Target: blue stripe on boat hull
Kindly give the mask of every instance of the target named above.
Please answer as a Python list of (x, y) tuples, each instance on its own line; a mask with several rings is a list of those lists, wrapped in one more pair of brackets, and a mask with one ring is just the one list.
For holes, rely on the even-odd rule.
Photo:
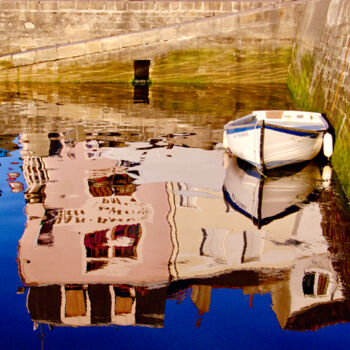
[(226, 133), (229, 134), (233, 134), (247, 131), (255, 129), (257, 129), (261, 128), (261, 126), (257, 126), (253, 125), (253, 126), (239, 128), (231, 129), (226, 129)]
[(266, 125), (265, 124), (265, 129), (267, 129), (279, 132), (305, 137), (309, 137), (313, 138), (317, 136), (317, 133), (313, 132), (304, 131), (300, 131), (288, 129), (282, 129), (274, 126)]
[[(265, 129), (267, 129), (283, 133), (290, 134), (303, 137), (309, 137), (313, 138), (317, 137), (317, 133), (313, 132), (305, 131), (301, 131), (289, 129), (279, 128), (278, 126), (264, 125)], [(230, 134), (234, 134), (248, 131), (258, 129), (262, 128), (261, 127), (260, 125), (251, 125), (253, 126), (241, 127), (243, 128), (226, 129), (226, 133), (229, 135)]]

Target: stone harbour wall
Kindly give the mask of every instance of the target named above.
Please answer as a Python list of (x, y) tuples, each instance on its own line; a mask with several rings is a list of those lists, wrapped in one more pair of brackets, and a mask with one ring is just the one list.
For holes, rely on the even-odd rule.
[(350, 67), (350, 0), (314, 0), (307, 3), (293, 50), (292, 59), (287, 83), (291, 92), (301, 108), (315, 110), (326, 114), (334, 129), (335, 143), (334, 154), (332, 158), (332, 164), (349, 199), (350, 197)]
[(151, 79), (155, 82), (217, 83), (258, 82), (285, 82), (292, 47), (304, 6), (304, 0), (279, 6), (266, 6), (255, 9), (181, 23), (140, 31), (46, 47), (0, 56), (0, 81), (37, 82), (124, 82), (131, 83), (133, 76), (133, 60), (151, 60)]
[(19, 52), (39, 47), (56, 45), (131, 32), (156, 28), (166, 25), (175, 24), (220, 15), (260, 8), (291, 1), (287, 0), (238, 1), (234, 0), (213, 1), (209, 0), (180, 0), (166, 1), (158, 0), (154, 1), (150, 0), (0, 0), (0, 55)]

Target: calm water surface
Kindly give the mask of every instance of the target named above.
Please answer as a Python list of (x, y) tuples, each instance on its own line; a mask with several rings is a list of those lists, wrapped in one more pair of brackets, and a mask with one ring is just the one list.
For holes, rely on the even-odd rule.
[(347, 348), (350, 344), (350, 267), (349, 210), (331, 168), (321, 160), (272, 172), (265, 178), (242, 162), (227, 156), (220, 145), (224, 123), (258, 109), (296, 109), (284, 85), (207, 87), (151, 86), (147, 91), (121, 85), (9, 85), (0, 89), (0, 202), (1, 278), (1, 349), (180, 349), (260, 349), (291, 348), (324, 349)]

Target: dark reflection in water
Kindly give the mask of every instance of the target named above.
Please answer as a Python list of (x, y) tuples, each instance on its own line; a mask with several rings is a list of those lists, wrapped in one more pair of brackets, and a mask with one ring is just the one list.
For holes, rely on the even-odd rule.
[[(127, 348), (144, 347), (170, 348), (189, 347), (232, 348), (232, 344), (245, 348), (276, 347), (282, 340), (287, 348), (294, 348), (306, 340), (313, 348), (349, 344), (349, 221), (348, 208), (332, 176), (332, 169), (319, 160), (271, 172), (264, 177), (242, 161), (228, 157), (221, 147), (222, 126), (229, 120), (260, 108), (294, 108), (283, 86), (186, 88), (182, 87), (150, 87), (146, 98), (127, 86), (109, 85), (67, 86), (8, 86), (1, 94), (0, 116), (1, 182), (0, 202), (2, 227), (19, 231), (11, 241), (17, 245), (17, 267), (22, 285), (17, 291), (22, 294), (14, 324), (24, 324), (8, 333), (15, 338), (21, 331), (24, 336), (6, 344), (27, 344), (27, 348), (38, 348), (39, 337), (53, 348), (61, 348), (66, 335), (71, 339), (69, 348), (85, 347), (114, 348), (115, 342)], [(10, 210), (25, 205), (25, 228), (6, 223)], [(1, 290), (4, 299), (20, 285), (16, 275), (9, 279), (10, 286)], [(148, 326), (118, 328), (118, 334), (106, 333), (105, 328), (84, 326)], [(322, 330), (305, 334), (285, 330), (318, 330)], [(144, 329), (164, 328), (151, 336)], [(63, 330), (51, 329), (55, 326), (68, 326)], [(18, 201), (8, 206), (15, 195)], [(3, 267), (9, 258), (2, 258)], [(346, 329), (337, 327), (345, 322)], [(238, 343), (235, 335), (242, 334)]]

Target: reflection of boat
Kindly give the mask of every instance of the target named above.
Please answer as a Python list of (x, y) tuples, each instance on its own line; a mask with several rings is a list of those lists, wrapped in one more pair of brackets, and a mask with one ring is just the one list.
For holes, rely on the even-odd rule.
[[(310, 160), (314, 158), (319, 152), (322, 146), (324, 134), (328, 128), (328, 123), (320, 113), (293, 111), (254, 111), (253, 113), (237, 120), (232, 121), (225, 125), (224, 130), (224, 147), (228, 148), (232, 154), (256, 166), (260, 169), (269, 169)], [(331, 147), (331, 140), (327, 134), (327, 148)], [(327, 149), (326, 156), (331, 156), (331, 150)]]
[(265, 178), (256, 168), (233, 157), (227, 166), (223, 190), (225, 199), (232, 207), (253, 220), (254, 224), (260, 227), (276, 219), (287, 215), (300, 209), (300, 204), (310, 199), (310, 195), (316, 190), (315, 184), (315, 179), (321, 178), (319, 169), (315, 164), (310, 163), (302, 168), (302, 164), (287, 169), (283, 169), (276, 174), (270, 172), (270, 177)]

